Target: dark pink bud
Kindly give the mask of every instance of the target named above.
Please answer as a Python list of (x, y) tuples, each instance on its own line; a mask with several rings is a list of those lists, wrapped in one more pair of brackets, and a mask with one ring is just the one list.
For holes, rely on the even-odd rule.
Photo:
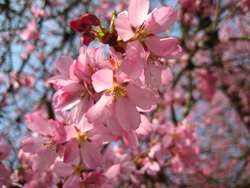
[(88, 46), (90, 42), (92, 42), (95, 38), (95, 34), (91, 32), (85, 32), (81, 38), (81, 40), (82, 44)]
[(72, 28), (73, 29), (78, 32), (85, 32), (90, 31), (92, 30), (92, 26), (87, 24), (85, 24), (80, 20), (72, 20), (71, 22), (70, 20), (70, 25)]
[(85, 14), (85, 15), (81, 17), (81, 19), (82, 23), (96, 26), (100, 25), (100, 21), (95, 15), (91, 14)]

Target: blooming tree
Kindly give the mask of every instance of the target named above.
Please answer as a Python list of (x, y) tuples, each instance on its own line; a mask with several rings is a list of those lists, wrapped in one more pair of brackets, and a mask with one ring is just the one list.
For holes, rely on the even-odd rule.
[(248, 187), (250, 183), (249, 172), (250, 168), (249, 147), (250, 136), (249, 51), (250, 44), (248, 23), (250, 0), (177, 0), (171, 3), (163, 1), (135, 0), (125, 1), (101, 0), (100, 2), (75, 0), (69, 2), (61, 0), (53, 1), (42, 1), (23, 0), (22, 2), (10, 1), (0, 2), (2, 17), (0, 48), (1, 62), (1, 96), (0, 100), (1, 112), (0, 157), (0, 186), (15, 187), (61, 187), (66, 188), (81, 187), (173, 187)]

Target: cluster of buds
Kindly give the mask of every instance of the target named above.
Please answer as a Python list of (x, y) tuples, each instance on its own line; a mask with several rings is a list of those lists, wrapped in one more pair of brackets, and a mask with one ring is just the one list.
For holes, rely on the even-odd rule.
[(81, 38), (82, 44), (88, 46), (90, 42), (92, 42), (95, 38), (95, 34), (93, 33), (97, 32), (91, 27), (94, 26), (100, 26), (100, 21), (95, 15), (91, 14), (87, 14), (78, 19), (70, 21), (70, 25), (72, 28), (73, 29), (78, 32), (84, 32)]

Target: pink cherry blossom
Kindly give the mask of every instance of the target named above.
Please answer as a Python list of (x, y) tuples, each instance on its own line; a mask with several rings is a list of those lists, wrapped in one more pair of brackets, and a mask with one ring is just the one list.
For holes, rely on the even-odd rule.
[(69, 163), (75, 160), (80, 153), (82, 159), (86, 165), (90, 169), (95, 169), (102, 166), (103, 162), (102, 156), (98, 148), (104, 144), (109, 143), (107, 142), (112, 141), (113, 137), (110, 133), (105, 127), (101, 126), (95, 127), (91, 124), (88, 123), (87, 118), (83, 117), (79, 124), (60, 127), (55, 129), (53, 139), (56, 143), (66, 143), (65, 148), (64, 158), (64, 162)]
[(157, 55), (166, 56), (177, 49), (177, 45), (179, 44), (178, 40), (173, 38), (167, 38), (156, 36), (154, 35), (167, 31), (172, 25), (176, 21), (177, 11), (172, 10), (172, 7), (162, 7), (158, 9), (154, 9), (153, 12), (148, 15), (149, 5), (149, 0), (135, 0), (129, 2), (128, 12), (124, 12), (119, 15), (115, 20), (115, 27), (119, 35), (123, 41), (129, 41), (138, 40), (142, 43), (145, 44), (147, 49)]
[(54, 125), (49, 122), (44, 118), (42, 116), (38, 116), (31, 114), (31, 116), (32, 120), (27, 123), (29, 129), (40, 134), (45, 136), (39, 136), (37, 137), (24, 139), (22, 142), (23, 148), (22, 148), (24, 152), (32, 153), (33, 154), (37, 154), (34, 160), (32, 167), (33, 170), (38, 172), (39, 173), (49, 168), (55, 161), (57, 154), (57, 149), (61, 154), (63, 150), (63, 146), (54, 142), (52, 139), (53, 135), (54, 136), (53, 132), (55, 128)]
[[(114, 113), (119, 123), (125, 131), (129, 132), (138, 128), (140, 123), (140, 116), (136, 106), (142, 109), (149, 109), (154, 104), (158, 102), (158, 96), (157, 92), (151, 89), (147, 88), (140, 88), (134, 85), (127, 82), (123, 82), (121, 78), (117, 76), (113, 78), (113, 71), (108, 69), (103, 69), (98, 71), (92, 76), (93, 84), (94, 89), (98, 92), (105, 90), (101, 98), (94, 106), (90, 108), (86, 114), (86, 116), (92, 123), (97, 121), (102, 124), (105, 121)], [(123, 68), (120, 66), (117, 71), (119, 74), (119, 68)], [(103, 76), (107, 77), (103, 80)]]

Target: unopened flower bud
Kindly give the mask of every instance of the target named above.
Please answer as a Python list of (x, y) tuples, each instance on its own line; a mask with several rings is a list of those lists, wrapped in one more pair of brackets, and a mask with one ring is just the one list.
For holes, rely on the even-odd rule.
[(92, 42), (95, 38), (95, 34), (91, 32), (85, 32), (81, 38), (81, 41), (83, 45), (89, 46), (90, 42)]
[(87, 32), (92, 30), (92, 26), (87, 24), (85, 24), (80, 20), (72, 20), (71, 22), (70, 20), (70, 25), (72, 28), (73, 29), (78, 32)]
[(82, 23), (90, 25), (96, 26), (100, 25), (100, 21), (95, 15), (91, 14), (85, 14), (85, 15), (81, 17), (81, 19)]

